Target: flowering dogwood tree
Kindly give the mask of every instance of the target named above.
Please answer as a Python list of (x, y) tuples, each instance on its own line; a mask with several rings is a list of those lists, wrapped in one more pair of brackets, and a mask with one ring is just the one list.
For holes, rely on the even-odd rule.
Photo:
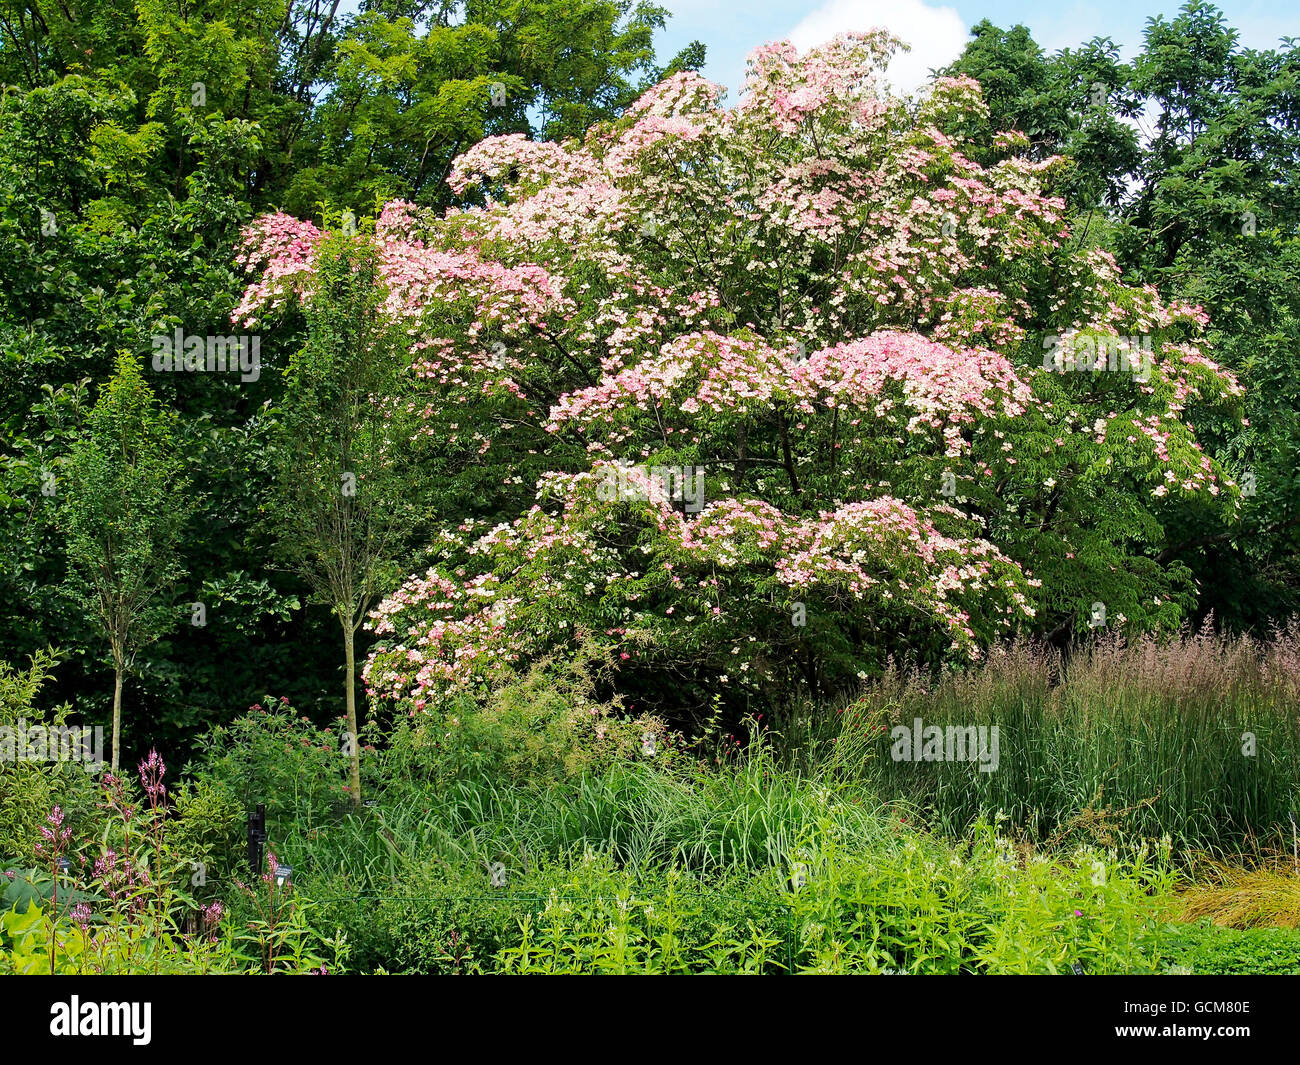
[[(876, 30), (799, 54), (786, 43), (757, 50), (739, 104), (723, 108), (720, 88), (692, 73), (676, 74), (645, 94), (621, 120), (559, 145), (506, 136), (485, 140), (458, 159), (449, 180), (471, 206), (436, 216), (392, 202), (372, 224), (385, 278), (384, 310), (410, 335), (411, 370), (424, 384), (422, 459), (452, 520), (421, 571), (393, 593), (372, 616), (380, 643), (365, 669), (371, 690), (420, 710), (445, 691), (473, 685), (579, 637), (608, 643), (627, 689), (651, 701), (697, 707), (719, 692), (734, 706), (766, 704), (798, 687), (813, 695), (865, 675), (891, 654), (969, 660), (999, 636), (1022, 628), (1059, 634), (1094, 624), (1146, 627), (1179, 623), (1195, 599), (1187, 569), (1164, 555), (1174, 530), (1193, 520), (1231, 521), (1239, 495), (1231, 476), (1200, 450), (1191, 415), (1231, 416), (1241, 389), (1196, 347), (1205, 319), (1197, 308), (1164, 304), (1152, 288), (1126, 285), (1107, 253), (1074, 243), (1061, 201), (1046, 192), (1061, 161), (1027, 162), (1016, 134), (989, 134), (977, 82), (940, 78), (918, 99), (888, 96), (879, 78), (898, 41)], [(295, 300), (310, 278), (321, 232), (281, 214), (252, 224), (240, 255), (258, 274), (236, 316), (250, 322)], [(1112, 372), (1116, 345), (1141, 356), (1134, 372)]]

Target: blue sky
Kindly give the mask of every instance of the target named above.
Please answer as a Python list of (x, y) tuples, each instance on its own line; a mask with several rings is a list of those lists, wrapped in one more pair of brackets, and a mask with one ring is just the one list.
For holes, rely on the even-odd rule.
[[(803, 49), (841, 31), (883, 25), (913, 45), (913, 52), (890, 68), (890, 74), (899, 89), (914, 89), (928, 69), (945, 64), (961, 52), (969, 28), (985, 17), (1004, 28), (1022, 22), (1047, 51), (1076, 45), (1094, 36), (1110, 36), (1128, 58), (1139, 49), (1146, 20), (1155, 14), (1174, 17), (1183, 0), (1104, 0), (1095, 4), (1068, 0), (897, 0), (657, 0), (674, 14), (656, 50), (666, 60), (694, 38), (707, 45), (709, 60), (703, 74), (729, 88), (728, 101), (734, 103), (743, 77), (747, 52), (763, 42), (788, 38)], [(1216, 4), (1247, 47), (1272, 48), (1283, 35), (1300, 36), (1300, 0), (1221, 0)]]

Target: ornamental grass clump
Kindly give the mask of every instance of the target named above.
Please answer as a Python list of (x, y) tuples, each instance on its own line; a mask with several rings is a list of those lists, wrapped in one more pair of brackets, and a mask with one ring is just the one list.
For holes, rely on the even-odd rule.
[[(892, 760), (886, 732), (862, 771), (884, 798), (902, 797), (923, 808), (934, 822), (957, 834), (989, 811), (1002, 811), (1019, 831), (1038, 843), (1091, 842), (1109, 845), (1121, 839), (1171, 837), (1180, 851), (1206, 850), (1221, 854), (1255, 853), (1290, 845), (1289, 812), (1300, 800), (1300, 633), (1294, 625), (1266, 640), (1215, 635), (1208, 629), (1172, 637), (1107, 635), (1075, 648), (1067, 660), (1052, 648), (1022, 643), (993, 651), (984, 665), (963, 672), (938, 675), (892, 669), (865, 690), (861, 706), (889, 723), (999, 727), (999, 768), (987, 774), (970, 762)], [(844, 715), (846, 731), (858, 729), (858, 716)]]

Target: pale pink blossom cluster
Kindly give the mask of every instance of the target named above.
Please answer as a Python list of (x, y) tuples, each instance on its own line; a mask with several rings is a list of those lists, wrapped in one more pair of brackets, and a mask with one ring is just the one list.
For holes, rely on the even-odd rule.
[[(419, 711), (442, 695), (489, 680), (495, 670), (538, 652), (546, 641), (573, 637), (568, 621), (556, 622), (553, 633), (538, 631), (539, 604), (553, 603), (555, 616), (565, 618), (569, 604), (593, 596), (614, 604), (638, 631), (679, 611), (683, 591), (697, 603), (693, 621), (724, 633), (754, 607), (734, 594), (733, 583), (753, 580), (755, 571), (764, 571), (795, 600), (816, 599), (850, 610), (872, 609), (911, 617), (946, 631), (954, 652), (975, 658), (981, 653), (970, 610), (976, 605), (997, 630), (1009, 630), (1035, 613), (1027, 594), (1035, 583), (987, 540), (948, 535), (902, 500), (886, 497), (847, 505), (808, 518), (786, 515), (763, 500), (728, 498), (709, 505), (697, 519), (688, 519), (648, 489), (632, 502), (600, 500), (596, 487), (606, 467), (600, 462), (590, 474), (549, 476), (543, 490), (562, 505), (554, 514), (536, 506), (512, 525), (499, 525), (468, 543), (470, 554), (510, 564), (458, 583), (435, 569), (410, 579), (370, 616), (374, 633), (390, 638), (389, 647), (366, 663), (364, 676), (374, 694), (406, 700)], [(620, 552), (603, 545), (602, 531), (631, 521), (655, 537), (645, 552), (657, 558), (662, 593), (647, 593), (642, 580), (647, 574)], [(519, 618), (525, 598), (531, 607), (526, 620)]]
[(325, 234), (310, 221), (302, 221), (283, 213), (274, 213), (258, 219), (245, 228), (236, 250), (236, 264), (250, 271), (261, 271), (258, 279), (248, 287), (240, 303), (232, 314), (232, 320), (241, 325), (254, 325), (257, 312), (270, 313), (283, 306), (289, 297), (301, 294), (312, 273), (316, 252)]
[[(1005, 357), (984, 349), (957, 350), (916, 335), (885, 331), (851, 342), (838, 344), (802, 358), (796, 347), (773, 349), (760, 342), (706, 332), (689, 334), (665, 344), (659, 355), (607, 377), (598, 385), (569, 394), (551, 409), (548, 428), (557, 432), (564, 423), (577, 422), (587, 429), (627, 425), (654, 407), (666, 423), (679, 426), (702, 411), (764, 410), (779, 402), (810, 415), (833, 408), (874, 419), (906, 412), (903, 428), (910, 434), (929, 428), (943, 431), (947, 455), (959, 454), (965, 447), (960, 428), (982, 417), (1019, 415), (1032, 400), (1032, 392)], [(628, 433), (614, 428), (605, 442), (618, 444)], [(891, 386), (898, 386), (892, 401)]]
[(740, 106), (746, 114), (756, 115), (786, 136), (797, 134), (805, 121), (820, 120), (829, 115), (847, 119), (850, 125), (871, 127), (880, 121), (886, 110), (886, 97), (879, 90), (879, 80), (891, 55), (903, 46), (899, 40), (883, 30), (839, 35), (825, 44), (800, 55), (788, 41), (758, 47), (748, 58), (748, 73)]

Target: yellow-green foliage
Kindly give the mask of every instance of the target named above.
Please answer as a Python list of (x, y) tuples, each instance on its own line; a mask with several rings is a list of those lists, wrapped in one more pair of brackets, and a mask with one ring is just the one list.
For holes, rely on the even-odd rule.
[(1212, 882), (1193, 887), (1182, 896), (1182, 919), (1189, 922), (1208, 917), (1216, 925), (1240, 929), (1265, 927), (1300, 928), (1300, 874), (1295, 869), (1282, 866), (1274, 868), (1264, 867), (1249, 869), (1217, 864)]
[(574, 657), (562, 663), (550, 658), (533, 665), (527, 673), (492, 689), (480, 704), (465, 700), (447, 705), (434, 723), (415, 727), (405, 739), (426, 758), (436, 747), (439, 766), (461, 775), (489, 775), (522, 785), (537, 786), (576, 779), (586, 774), (599, 773), (615, 763), (652, 757), (659, 766), (672, 760), (672, 739), (663, 723), (647, 713), (631, 717), (618, 696), (602, 701), (599, 690), (604, 668), (596, 653), (582, 647)]

